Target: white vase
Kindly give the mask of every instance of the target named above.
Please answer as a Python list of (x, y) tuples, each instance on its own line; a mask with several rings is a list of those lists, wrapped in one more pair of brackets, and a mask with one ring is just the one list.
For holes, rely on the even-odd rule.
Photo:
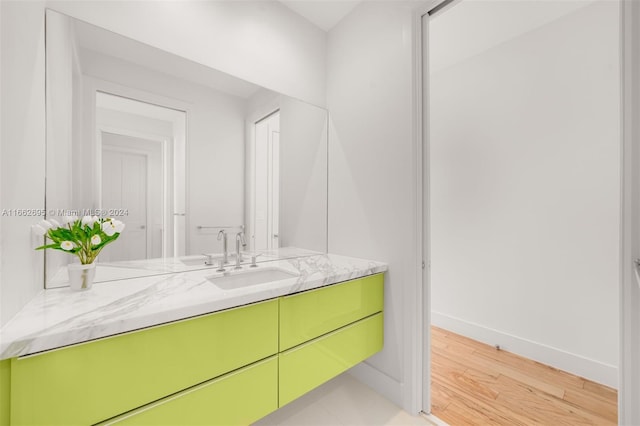
[(70, 286), (71, 290), (78, 291), (87, 290), (91, 288), (92, 286), (95, 274), (95, 263), (89, 264), (71, 264), (67, 265)]

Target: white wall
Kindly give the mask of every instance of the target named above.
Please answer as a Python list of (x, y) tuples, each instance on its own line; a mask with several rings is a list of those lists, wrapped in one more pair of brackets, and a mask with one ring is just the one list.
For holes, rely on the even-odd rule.
[(47, 141), (57, 148), (47, 150), (48, 177), (46, 187), (48, 206), (58, 208), (71, 208), (72, 183), (74, 175), (74, 170), (72, 166), (73, 114), (74, 88), (75, 49), (73, 31), (72, 26), (66, 16), (58, 14), (50, 14), (47, 18), (46, 35), (47, 44), (46, 63), (46, 97), (56, 101), (47, 105)]
[[(435, 72), (431, 77), (431, 191), (432, 299), (433, 323), (542, 362), (612, 386), (617, 386), (620, 193), (618, 3), (600, 0), (521, 34), (497, 40), (471, 55), (443, 59), (442, 54), (430, 57)], [(430, 42), (449, 52), (463, 50), (454, 44), (472, 44), (480, 38), (476, 33), (509, 24), (510, 20), (487, 20), (455, 26), (477, 7), (496, 17), (529, 13), (506, 2), (463, 2), (431, 20)], [(538, 9), (555, 8), (554, 3), (539, 2)], [(451, 37), (450, 29), (457, 27), (457, 37)]]
[[(326, 34), (278, 3), (220, 2), (186, 1), (182, 2), (42, 1), (4, 1), (0, 2), (2, 21), (2, 142), (2, 208), (40, 208), (44, 206), (45, 127), (44, 69), (44, 9), (48, 7), (137, 39), (164, 50), (172, 52), (292, 96), (319, 104), (325, 102), (325, 62)], [(29, 226), (39, 218), (2, 218), (1, 268), (2, 297), (0, 319), (4, 325), (43, 285), (41, 253), (32, 251)]]
[[(46, 167), (48, 172), (46, 182), (46, 205), (48, 210), (69, 209), (80, 207), (73, 204), (73, 193), (72, 182), (80, 176), (79, 171), (85, 165), (81, 162), (73, 162), (72, 153), (77, 153), (78, 143), (74, 139), (75, 135), (74, 120), (76, 118), (73, 104), (76, 100), (78, 81), (76, 48), (72, 25), (64, 14), (48, 14), (45, 37), (46, 41), (46, 99), (50, 100), (46, 106), (46, 115), (47, 119), (46, 134), (47, 143), (57, 148), (47, 150)], [(54, 276), (57, 271), (72, 260), (67, 254), (56, 250), (45, 250), (45, 279)], [(49, 213), (47, 219), (66, 215)], [(77, 163), (81, 167), (74, 167)]]
[[(0, 209), (4, 204), (4, 200), (2, 196), (3, 192), (2, 188), (3, 176), (2, 172), (3, 168), (3, 153), (2, 140), (4, 140), (3, 125), (4, 116), (3, 113), (5, 107), (4, 103), (0, 101)], [(3, 248), (2, 241), (4, 241), (2, 229), (3, 221), (0, 219), (0, 301), (2, 300), (3, 283), (2, 264)], [(1, 51), (4, 51), (4, 47), (3, 40), (7, 39), (3, 35), (3, 23), (2, 19), (3, 15), (3, 9), (0, 4), (0, 45)], [(4, 81), (3, 78), (3, 68), (1, 65), (2, 58), (0, 54), (0, 95), (4, 95), (3, 88)], [(2, 313), (3, 309), (2, 303), (0, 302), (0, 328), (4, 322), (4, 317)]]
[(280, 223), (279, 221), (280, 246), (290, 246), (325, 252), (327, 248), (327, 127), (328, 115), (326, 111), (315, 106), (287, 97), (281, 97), (280, 110)]
[(50, 0), (46, 5), (58, 11), (230, 74), (276, 91), (320, 105), (325, 105), (325, 62), (326, 34), (295, 13), (278, 2), (252, 1), (127, 1), (117, 2), (100, 0), (94, 1), (62, 1)]
[[(263, 89), (256, 92), (246, 101), (247, 121), (246, 133), (247, 139), (246, 161), (247, 173), (246, 181), (251, 182), (254, 178), (255, 161), (254, 156), (255, 122), (276, 111), (280, 110), (280, 214), (279, 223), (280, 247), (290, 246), (326, 252), (328, 228), (327, 221), (328, 131), (328, 114), (327, 110), (305, 102)], [(255, 196), (254, 189), (248, 184), (246, 197), (247, 229), (248, 235), (252, 235), (252, 208)]]
[(329, 252), (384, 261), (390, 264), (385, 283), (385, 343), (383, 351), (368, 360), (354, 371), (359, 378), (406, 409), (412, 410), (410, 383), (417, 373), (413, 368), (410, 331), (419, 325), (408, 322), (406, 306), (410, 304), (416, 284), (417, 261), (415, 251), (417, 240), (415, 225), (415, 156), (413, 152), (412, 129), (411, 56), (411, 5), (403, 2), (364, 2), (328, 33), (327, 103), (331, 118), (329, 144)]
[[(44, 23), (43, 2), (35, 1), (25, 2), (0, 1), (2, 42), (0, 53), (2, 114), (1, 157), (2, 183), (0, 209), (44, 209), (45, 116), (44, 57)], [(2, 286), (2, 296), (0, 300), (0, 320), (3, 325), (30, 299), (42, 288), (43, 253), (32, 250), (40, 241), (31, 239), (30, 225), (38, 221), (41, 217), (0, 216), (2, 232), (0, 244), (2, 256), (0, 260), (0, 274)]]

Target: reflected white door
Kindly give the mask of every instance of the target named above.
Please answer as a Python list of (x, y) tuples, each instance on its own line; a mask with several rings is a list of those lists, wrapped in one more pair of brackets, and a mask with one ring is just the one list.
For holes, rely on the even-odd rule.
[(255, 250), (275, 249), (279, 247), (279, 162), (280, 158), (279, 151), (279, 113), (277, 112), (256, 123), (255, 130), (255, 221), (254, 233)]
[(147, 175), (148, 161), (146, 155), (109, 149), (103, 149), (102, 165), (102, 209), (127, 209), (128, 216), (121, 218), (126, 224), (126, 231), (121, 234), (117, 241), (106, 247), (100, 255), (100, 260), (104, 262), (147, 258)]

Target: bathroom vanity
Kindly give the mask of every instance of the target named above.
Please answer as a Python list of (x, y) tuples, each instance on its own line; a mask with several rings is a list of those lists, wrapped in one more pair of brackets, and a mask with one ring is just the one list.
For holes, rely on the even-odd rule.
[(235, 288), (216, 286), (224, 276), (211, 268), (96, 284), (91, 291), (75, 293), (67, 289), (44, 290), (0, 331), (2, 387), (0, 397), (1, 421), (10, 424), (66, 425), (77, 424), (249, 424), (281, 407), (379, 351), (383, 346), (383, 276), (386, 264), (333, 255), (316, 255), (262, 263), (258, 267), (237, 272), (249, 278), (253, 270), (279, 270), (283, 279), (244, 285), (239, 277)]

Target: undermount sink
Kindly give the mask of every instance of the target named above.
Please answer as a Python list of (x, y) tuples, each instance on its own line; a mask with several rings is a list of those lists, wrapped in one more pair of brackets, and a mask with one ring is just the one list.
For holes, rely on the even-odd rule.
[(228, 290), (247, 287), (264, 283), (283, 280), (297, 277), (298, 275), (276, 268), (266, 268), (260, 269), (239, 272), (228, 275), (207, 277), (208, 280), (221, 289)]

